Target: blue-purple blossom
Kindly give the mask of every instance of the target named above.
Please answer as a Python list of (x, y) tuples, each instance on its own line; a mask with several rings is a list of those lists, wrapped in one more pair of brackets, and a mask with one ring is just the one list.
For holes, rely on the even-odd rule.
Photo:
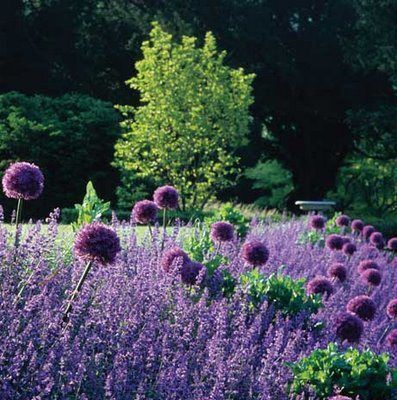
[(132, 214), (134, 221), (140, 224), (147, 224), (154, 223), (157, 218), (158, 208), (156, 204), (152, 201), (148, 200), (143, 200), (137, 202), (134, 206)]
[(181, 277), (182, 282), (188, 285), (195, 285), (202, 270), (206, 271), (205, 270), (205, 268), (201, 263), (194, 261), (190, 261), (188, 262), (183, 264), (180, 271)]
[(163, 254), (161, 260), (161, 265), (163, 269), (165, 272), (169, 272), (171, 269), (173, 263), (180, 262), (182, 266), (191, 260), (190, 259), (188, 255), (188, 254), (178, 247), (173, 247), (173, 248), (166, 250)]
[(119, 238), (114, 230), (101, 223), (93, 223), (86, 225), (77, 233), (74, 244), (74, 250), (77, 257), (86, 261), (96, 261), (102, 264), (106, 264), (113, 263), (117, 255), (121, 250)]
[(336, 218), (336, 225), (340, 227), (345, 227), (349, 226), (350, 220), (350, 219), (347, 215), (343, 215), (343, 214)]
[(332, 279), (339, 280), (337, 281), (343, 282), (346, 280), (347, 274), (347, 270), (345, 266), (341, 263), (334, 263), (329, 267), (327, 271), (327, 275)]
[(166, 185), (168, 186), (163, 186), (156, 189), (153, 196), (153, 199), (157, 206), (162, 209), (177, 209), (179, 205), (179, 193), (174, 187)]
[(256, 267), (257, 266), (261, 266), (267, 263), (269, 257), (269, 253), (268, 249), (264, 243), (254, 240), (256, 241), (250, 241), (245, 243), (242, 248), (242, 257), (247, 263), (252, 265)]
[(370, 236), (370, 240), (371, 244), (372, 244), (378, 248), (381, 249), (384, 247), (384, 240), (383, 235), (379, 232), (373, 232)]
[(356, 251), (357, 249), (356, 244), (348, 242), (350, 243), (345, 243), (342, 248), (343, 253), (348, 256), (352, 256)]
[(371, 225), (365, 225), (362, 231), (363, 237), (367, 240), (369, 240), (370, 237), (373, 232), (375, 232), (375, 228)]
[(335, 395), (337, 396), (333, 396), (329, 398), (327, 399), (329, 400), (352, 400), (352, 398), (350, 397), (339, 395)]
[(6, 196), (10, 198), (28, 200), (33, 200), (38, 198), (42, 193), (44, 186), (44, 177), (39, 167), (33, 164), (25, 162), (18, 162), (9, 166), (4, 175), (2, 180), (3, 190)]
[(320, 230), (324, 228), (325, 227), (326, 219), (320, 215), (315, 215), (310, 218), (309, 223), (312, 229)]
[(369, 297), (365, 295), (360, 295), (351, 299), (347, 304), (346, 309), (350, 312), (356, 315), (360, 318), (365, 321), (373, 320), (376, 312), (376, 306), (373, 300)]
[(361, 274), (365, 271), (369, 269), (379, 269), (379, 265), (374, 261), (369, 259), (367, 259), (360, 261), (360, 262), (357, 269), (359, 274)]
[(397, 299), (392, 299), (388, 304), (386, 310), (388, 316), (392, 319), (397, 319)]
[(333, 293), (333, 288), (332, 284), (327, 278), (323, 277), (316, 277), (307, 283), (307, 293), (312, 295), (313, 294), (319, 294), (329, 296)]
[(234, 239), (234, 227), (231, 223), (224, 221), (219, 221), (214, 223), (211, 226), (211, 237), (213, 241), (218, 242), (228, 242)]
[(367, 269), (361, 274), (361, 278), (363, 282), (371, 286), (379, 286), (381, 282), (382, 278), (382, 276), (380, 272), (376, 269)]
[(394, 252), (397, 252), (397, 237), (394, 237), (390, 239), (389, 240), (387, 244), (388, 249)]
[(330, 250), (341, 250), (343, 246), (344, 242), (342, 236), (335, 234), (330, 234), (326, 239), (326, 244)]
[(395, 349), (397, 348), (397, 329), (394, 329), (390, 331), (386, 339), (387, 342), (389, 346)]
[(342, 312), (336, 316), (334, 324), (335, 328), (336, 335), (343, 341), (354, 342), (358, 342), (362, 335), (364, 329), (361, 319), (354, 315), (348, 312)]
[(353, 232), (356, 232), (361, 233), (364, 227), (364, 225), (363, 221), (359, 219), (356, 219), (351, 222), (351, 228)]

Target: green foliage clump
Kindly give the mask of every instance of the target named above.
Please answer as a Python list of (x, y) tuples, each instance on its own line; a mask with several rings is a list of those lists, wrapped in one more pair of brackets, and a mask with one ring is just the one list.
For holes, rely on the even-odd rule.
[(274, 306), (275, 310), (281, 312), (285, 315), (292, 316), (304, 311), (310, 314), (315, 313), (322, 305), (322, 300), (320, 295), (306, 295), (305, 283), (307, 281), (303, 278), (299, 279), (293, 279), (289, 276), (277, 274), (272, 274), (267, 277), (256, 269), (246, 273), (241, 276), (241, 284), (244, 290), (247, 294), (249, 298), (251, 306), (255, 307), (259, 305), (266, 299), (270, 304)]
[[(30, 161), (40, 166), (45, 176), (45, 189), (39, 201), (27, 204), (29, 216), (44, 217), (55, 207), (63, 208), (79, 201), (83, 196), (87, 180), (92, 180), (102, 195), (111, 199), (117, 182), (117, 172), (109, 166), (113, 158), (114, 145), (119, 133), (119, 116), (110, 103), (95, 99), (85, 95), (69, 94), (53, 98), (41, 95), (29, 96), (14, 92), (0, 95), (0, 171), (4, 171), (12, 161)], [(13, 205), (2, 200), (6, 207)]]
[(391, 400), (393, 391), (397, 386), (397, 370), (388, 367), (389, 356), (385, 354), (377, 354), (369, 350), (361, 351), (352, 347), (341, 353), (335, 343), (330, 343), (326, 349), (319, 349), (314, 351), (308, 356), (293, 364), (289, 364), (293, 374), (293, 380), (291, 384), (291, 391), (296, 394), (304, 393), (309, 390), (313, 391), (319, 400), (327, 399), (334, 393), (335, 389), (340, 390), (341, 394), (355, 398), (359, 396), (360, 400)]
[(243, 236), (248, 232), (248, 221), (246, 217), (235, 207), (234, 207), (232, 203), (226, 203), (219, 206), (216, 210), (212, 216), (205, 218), (205, 223), (210, 227), (212, 223), (219, 221), (226, 221), (230, 223), (234, 226), (236, 231), (238, 235)]
[(181, 42), (177, 42), (155, 22), (148, 41), (142, 44), (143, 59), (136, 63), (137, 75), (127, 82), (131, 88), (139, 91), (142, 105), (137, 108), (130, 106), (118, 106), (125, 120), (121, 123), (124, 133), (117, 143), (115, 163), (121, 172), (123, 182), (130, 185), (131, 189), (120, 193), (133, 193), (133, 182), (149, 180), (154, 185), (169, 183), (177, 187), (181, 194), (183, 210), (188, 206), (201, 208), (222, 189), (231, 185), (233, 176), (238, 172), (238, 158), (235, 154), (236, 149), (246, 143), (249, 125), (249, 116), (248, 109), (253, 101), (251, 84), (254, 76), (245, 74), (243, 70), (230, 68), (224, 64), (226, 53), (218, 51), (214, 36), (210, 33), (206, 34), (202, 48), (197, 46), (195, 37), (182, 36)]
[(260, 191), (260, 196), (255, 200), (255, 204), (262, 207), (268, 207), (282, 209), (286, 206), (286, 199), (293, 189), (292, 174), (287, 170), (276, 160), (270, 160), (265, 162), (259, 162), (255, 167), (246, 169), (245, 174), (246, 177), (253, 181), (252, 188)]
[(91, 181), (88, 181), (86, 188), (86, 193), (83, 200), (82, 204), (75, 204), (75, 208), (78, 212), (77, 221), (71, 224), (74, 230), (79, 229), (82, 225), (91, 223), (96, 221), (100, 221), (102, 216), (109, 211), (110, 207), (110, 202), (105, 202), (101, 199), (98, 196)]

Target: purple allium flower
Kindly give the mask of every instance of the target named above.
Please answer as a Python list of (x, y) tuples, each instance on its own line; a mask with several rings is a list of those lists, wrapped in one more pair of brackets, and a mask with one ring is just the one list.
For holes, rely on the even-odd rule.
[(350, 222), (350, 218), (346, 215), (341, 214), (343, 215), (338, 216), (336, 220), (336, 225), (340, 227), (344, 227), (348, 226)]
[(392, 319), (397, 319), (397, 299), (392, 299), (388, 304), (386, 310), (387, 315)]
[(373, 232), (370, 236), (370, 242), (375, 246), (380, 249), (384, 247), (384, 239), (382, 233), (378, 232)]
[(356, 251), (357, 249), (355, 244), (353, 243), (345, 243), (342, 248), (343, 253), (348, 256), (352, 256)]
[(189, 262), (190, 260), (188, 254), (178, 247), (174, 247), (164, 252), (161, 259), (161, 265), (163, 269), (165, 272), (169, 272), (173, 263), (178, 260), (182, 262), (182, 266)]
[(74, 244), (74, 250), (77, 257), (86, 261), (96, 261), (103, 264), (113, 263), (117, 255), (121, 250), (119, 238), (114, 230), (99, 222), (94, 222), (96, 223), (87, 224), (77, 233)]
[(357, 269), (359, 274), (361, 274), (365, 271), (369, 269), (377, 269), (378, 271), (379, 267), (378, 264), (374, 261), (367, 259), (366, 260), (362, 260), (359, 264), (358, 268)]
[(332, 284), (327, 278), (323, 277), (316, 277), (307, 283), (307, 293), (310, 294), (319, 294), (323, 295), (326, 294), (328, 298), (333, 292), (333, 288)]
[(10, 198), (28, 200), (37, 199), (42, 193), (44, 186), (44, 177), (39, 167), (33, 164), (25, 162), (18, 162), (9, 166), (4, 175), (2, 180), (3, 190), (6, 196)]
[(363, 282), (371, 286), (379, 286), (381, 282), (382, 278), (382, 276), (380, 272), (376, 269), (366, 269), (361, 275)]
[(178, 208), (179, 204), (179, 193), (174, 187), (166, 185), (168, 186), (163, 186), (156, 189), (153, 196), (154, 201), (159, 208), (166, 209), (174, 209)]
[(342, 236), (335, 234), (330, 234), (326, 239), (326, 244), (330, 250), (341, 250), (344, 244)]
[(339, 263), (334, 263), (328, 268), (327, 273), (330, 278), (340, 280), (338, 281), (343, 282), (346, 280), (347, 274), (347, 270), (343, 264)]
[(357, 342), (359, 341), (363, 331), (363, 324), (360, 318), (348, 312), (343, 312), (338, 314), (335, 320), (335, 326), (336, 334), (342, 341), (346, 340), (349, 342)]
[(362, 231), (363, 237), (367, 240), (369, 240), (370, 237), (373, 232), (375, 232), (375, 228), (371, 225), (365, 225)]
[(352, 231), (361, 233), (364, 227), (364, 225), (363, 221), (359, 219), (356, 219), (352, 221), (351, 226)]
[(269, 252), (265, 244), (259, 241), (252, 241), (250, 242), (246, 242), (242, 247), (242, 258), (248, 263), (254, 266), (259, 266), (264, 265), (267, 261), (269, 257)]
[(394, 252), (397, 252), (397, 237), (394, 237), (390, 239), (387, 244), (388, 249)]
[(392, 347), (396, 347), (397, 345), (397, 329), (392, 329), (394, 330), (391, 330), (386, 339), (389, 346)]
[(339, 395), (331, 397), (327, 400), (352, 400), (352, 398), (350, 397)]
[(350, 243), (351, 243), (351, 239), (349, 237), (345, 236), (343, 236), (342, 239), (343, 240), (343, 244)]
[(315, 215), (311, 217), (309, 223), (311, 227), (312, 228), (318, 230), (323, 229), (325, 226), (326, 221), (325, 218), (319, 215)]
[(376, 312), (376, 306), (373, 300), (369, 297), (365, 295), (360, 295), (351, 299), (347, 304), (346, 309), (350, 312), (356, 315), (364, 321), (368, 321), (373, 320)]
[(196, 284), (197, 280), (198, 277), (203, 268), (206, 268), (203, 265), (198, 262), (194, 261), (190, 261), (182, 265), (181, 272), (181, 278), (182, 282), (188, 285), (192, 285)]
[(152, 201), (148, 200), (143, 200), (137, 202), (134, 206), (132, 213), (134, 221), (141, 224), (146, 224), (155, 222), (157, 217), (158, 208), (156, 204)]
[(211, 238), (216, 242), (227, 242), (232, 240), (234, 236), (234, 226), (228, 222), (224, 221), (220, 221), (213, 223), (211, 226)]

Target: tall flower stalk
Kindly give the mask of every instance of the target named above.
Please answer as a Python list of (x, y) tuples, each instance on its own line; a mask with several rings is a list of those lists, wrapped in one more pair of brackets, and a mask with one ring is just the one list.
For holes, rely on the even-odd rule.
[(25, 162), (18, 162), (13, 164), (6, 170), (2, 180), (4, 194), (9, 198), (17, 199), (18, 200), (15, 224), (15, 232), (14, 245), (17, 249), (19, 245), (19, 225), (21, 222), (23, 200), (27, 201), (37, 199), (42, 193), (44, 186), (44, 177), (39, 167), (33, 164)]

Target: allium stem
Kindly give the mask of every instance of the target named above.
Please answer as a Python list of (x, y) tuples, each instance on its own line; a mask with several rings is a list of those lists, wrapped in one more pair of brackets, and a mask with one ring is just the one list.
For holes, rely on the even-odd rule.
[(166, 233), (166, 208), (164, 208), (163, 211), (163, 235), (162, 239), (161, 250), (163, 250), (164, 249), (164, 245)]
[(16, 216), (15, 225), (15, 233), (14, 246), (17, 248), (19, 245), (19, 239), (20, 239), (18, 230), (22, 212), (23, 200), (24, 199), (20, 198), (18, 200)]
[(150, 223), (148, 223), (148, 227), (151, 238), (153, 239), (153, 235), (152, 230)]
[(69, 314), (72, 308), (72, 304), (81, 289), (82, 286), (84, 282), (87, 277), (92, 265), (92, 261), (88, 261), (84, 270), (80, 278), (80, 279), (71, 295), (67, 306), (64, 313), (63, 320), (65, 322), (67, 322), (68, 318), (68, 314)]

